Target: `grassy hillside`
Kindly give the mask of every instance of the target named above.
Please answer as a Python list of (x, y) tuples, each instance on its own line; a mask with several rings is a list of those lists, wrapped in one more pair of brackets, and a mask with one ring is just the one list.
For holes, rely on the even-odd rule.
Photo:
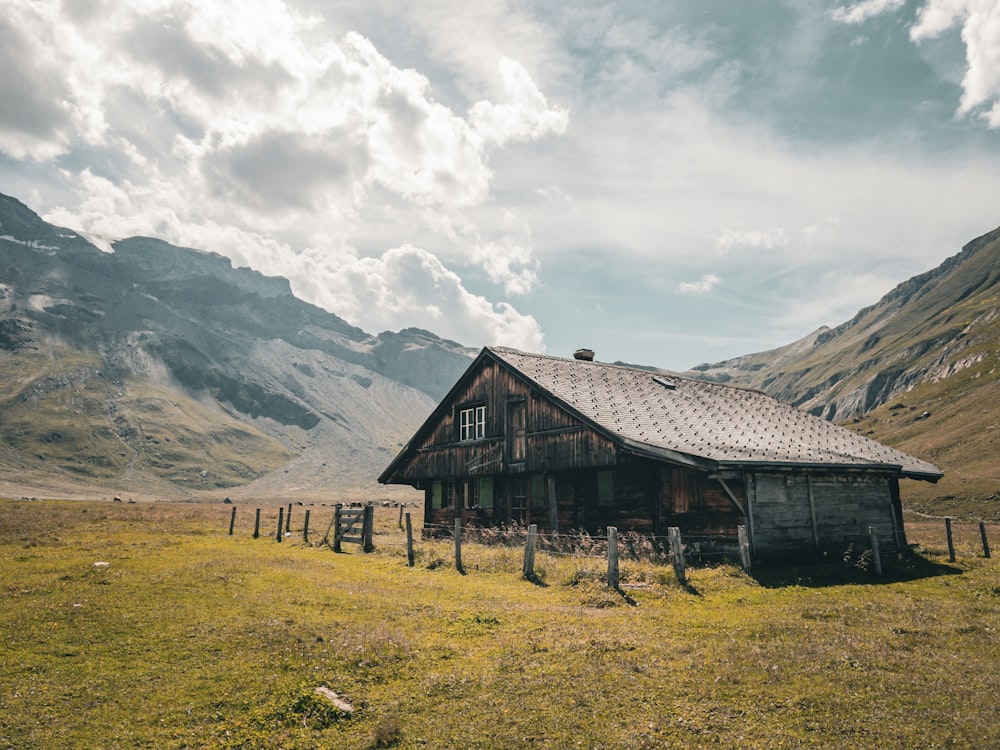
[(990, 358), (941, 380), (921, 384), (865, 416), (846, 422), (844, 426), (932, 462), (944, 471), (945, 477), (934, 485), (923, 482), (907, 481), (900, 486), (905, 507), (931, 514), (960, 516), (969, 519), (1000, 520), (1000, 475), (996, 458), (1000, 455), (1000, 385), (996, 373), (996, 360), (994, 352)]
[(957, 513), (986, 518), (1000, 518), (1000, 467), (994, 459), (1000, 454), (997, 432), (1000, 419), (1000, 229), (976, 239), (937, 268), (904, 282), (874, 305), (834, 329), (822, 329), (786, 347), (696, 368), (694, 376), (756, 388), (936, 464), (946, 475), (937, 486), (908, 481), (902, 489), (904, 505), (937, 514)]
[(64, 346), (0, 354), (0, 434), (5, 435), (0, 464), (6, 477), (18, 477), (28, 485), (31, 477), (45, 475), (49, 481), (103, 481), (111, 490), (144, 489), (154, 493), (161, 485), (174, 495), (180, 490), (212, 490), (242, 484), (278, 467), (292, 455), (280, 442), (233, 419), (221, 411), (186, 398), (178, 391), (146, 381), (108, 377), (96, 356)]
[[(301, 542), (302, 508), (294, 507), (293, 533), (282, 542), (252, 538), (253, 508), (240, 507), (234, 536), (228, 536), (229, 505), (0, 501), (0, 580), (6, 605), (0, 613), (0, 747), (20, 748), (81, 747), (354, 748), (632, 748), (695, 747), (982, 748), (1000, 746), (1000, 726), (991, 697), (1000, 690), (1000, 565), (977, 552), (975, 530), (959, 526), (958, 562), (948, 565), (941, 525), (908, 527), (909, 538), (920, 543), (917, 557), (885, 561), (887, 576), (876, 580), (855, 552), (849, 563), (746, 574), (731, 565), (691, 571), (689, 588), (678, 587), (669, 568), (633, 560), (622, 562), (623, 595), (604, 587), (602, 558), (538, 555), (539, 584), (520, 578), (521, 549), (464, 545), (465, 576), (454, 571), (449, 543), (417, 542), (417, 566), (407, 568), (395, 509), (378, 509), (374, 554), (339, 553)], [(337, 692), (354, 707), (348, 714), (315, 694), (319, 685)], [(311, 509), (314, 539), (321, 535), (332, 508)], [(266, 529), (276, 526), (272, 507), (264, 512)]]

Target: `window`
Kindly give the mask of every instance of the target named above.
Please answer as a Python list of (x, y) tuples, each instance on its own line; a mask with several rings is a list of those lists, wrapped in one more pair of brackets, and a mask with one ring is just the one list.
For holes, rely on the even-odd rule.
[(517, 523), (526, 523), (528, 516), (527, 498), (528, 490), (528, 484), (526, 478), (522, 476), (513, 476), (510, 481), (510, 510), (511, 520)]
[(614, 471), (601, 471), (597, 473), (598, 495), (598, 506), (609, 506), (614, 505)]
[(526, 444), (526, 402), (522, 400), (507, 403), (507, 434), (508, 458), (511, 463), (520, 463), (525, 461), (527, 453)]
[(445, 480), (443, 483), (443, 490), (442, 505), (444, 508), (459, 507), (462, 505), (462, 484), (455, 480)]
[(494, 485), (492, 477), (484, 477), (479, 480), (479, 506), (485, 510), (492, 510), (494, 506)]
[(460, 440), (465, 441), (481, 439), (485, 437), (485, 406), (478, 406), (462, 409), (459, 413), (460, 435)]
[(531, 507), (534, 509), (543, 510), (548, 507), (546, 492), (545, 476), (540, 474), (536, 474), (531, 476)]

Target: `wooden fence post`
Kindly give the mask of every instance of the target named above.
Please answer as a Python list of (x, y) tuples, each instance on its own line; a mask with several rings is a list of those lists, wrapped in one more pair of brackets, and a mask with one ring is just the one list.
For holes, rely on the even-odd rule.
[(398, 526), (401, 531), (403, 527), (404, 504), (400, 503), (399, 508), (399, 515)]
[(952, 562), (956, 561), (952, 530), (952, 521), (951, 517), (945, 517), (946, 532), (949, 555), (949, 561)]
[(882, 567), (880, 558), (879, 545), (875, 526), (869, 526), (868, 530), (872, 551), (872, 559), (874, 571), (877, 576), (882, 576)]
[(237, 509), (235, 504), (232, 509), (230, 524), (229, 529), (229, 535), (232, 536), (234, 531), (234, 527), (236, 516)]
[(456, 518), (454, 524), (455, 565), (457, 571), (461, 573), (465, 572), (462, 565), (461, 548), (462, 526), (461, 518)]
[(985, 522), (981, 521), (980, 520), (979, 525), (984, 555), (987, 559), (991, 558), (991, 549), (989, 544)]
[(303, 538), (304, 542), (308, 543), (308, 537), (310, 517), (310, 509), (306, 509), (305, 513), (303, 534)]
[(607, 530), (608, 552), (608, 562), (607, 583), (610, 588), (617, 590), (619, 587), (619, 566), (618, 555), (617, 528), (609, 526)]
[(524, 560), (522, 572), (525, 579), (532, 580), (534, 577), (534, 563), (537, 534), (537, 525), (533, 524), (528, 527)]
[(261, 508), (256, 508), (255, 526), (253, 536), (254, 540), (260, 537), (260, 522)]
[(751, 561), (748, 538), (745, 525), (738, 525), (738, 543), (740, 556), (742, 567), (745, 571), (751, 570)]
[(407, 556), (408, 566), (412, 568), (414, 565), (414, 554), (412, 530), (411, 520), (409, 511), (405, 515), (405, 520), (407, 540)]
[(362, 548), (365, 553), (369, 553), (374, 550), (373, 537), (373, 524), (374, 506), (369, 504), (364, 507), (362, 534)]
[(278, 524), (276, 538), (279, 543), (282, 541), (284, 523), (283, 518), (284, 508), (280, 506), (279, 511)]
[(685, 563), (680, 531), (679, 527), (668, 527), (668, 533), (672, 562), (678, 582), (682, 585), (686, 585), (686, 578)]
[(293, 504), (289, 503), (287, 509), (286, 522), (285, 531), (290, 533), (291, 529), (291, 525), (292, 505)]
[(335, 552), (341, 553), (340, 530), (342, 511), (342, 506), (339, 502), (335, 507), (335, 511), (333, 527), (334, 531), (334, 544), (333, 548)]

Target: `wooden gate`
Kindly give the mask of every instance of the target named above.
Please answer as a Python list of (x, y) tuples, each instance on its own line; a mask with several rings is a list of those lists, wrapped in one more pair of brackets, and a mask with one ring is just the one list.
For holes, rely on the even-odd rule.
[(361, 545), (364, 552), (371, 552), (375, 548), (372, 541), (373, 531), (373, 506), (367, 505), (362, 508), (346, 508), (338, 504), (335, 509), (335, 515), (322, 540), (329, 545), (329, 536), (332, 529), (334, 535), (332, 545), (334, 552), (341, 552), (341, 542), (356, 543)]

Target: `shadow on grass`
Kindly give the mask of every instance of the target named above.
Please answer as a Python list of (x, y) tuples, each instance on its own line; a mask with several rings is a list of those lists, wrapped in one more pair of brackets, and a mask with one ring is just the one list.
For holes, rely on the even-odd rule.
[(638, 602), (627, 593), (620, 587), (610, 589), (619, 595), (620, 595), (624, 602), (630, 606), (634, 607), (638, 606)]
[(682, 586), (685, 592), (692, 595), (701, 598), (702, 594), (690, 581), (686, 581)]
[(793, 563), (770, 562), (756, 565), (750, 574), (764, 588), (778, 588), (790, 586), (821, 587), (845, 585), (877, 585), (909, 581), (945, 575), (954, 575), (962, 573), (962, 569), (953, 565), (933, 561), (914, 551), (907, 551), (882, 556), (882, 576), (876, 575), (870, 561), (865, 559), (851, 560), (829, 560), (797, 561)]
[(537, 574), (533, 573), (532, 574), (523, 576), (525, 580), (539, 587), (544, 588), (548, 587), (548, 584), (540, 577)]

